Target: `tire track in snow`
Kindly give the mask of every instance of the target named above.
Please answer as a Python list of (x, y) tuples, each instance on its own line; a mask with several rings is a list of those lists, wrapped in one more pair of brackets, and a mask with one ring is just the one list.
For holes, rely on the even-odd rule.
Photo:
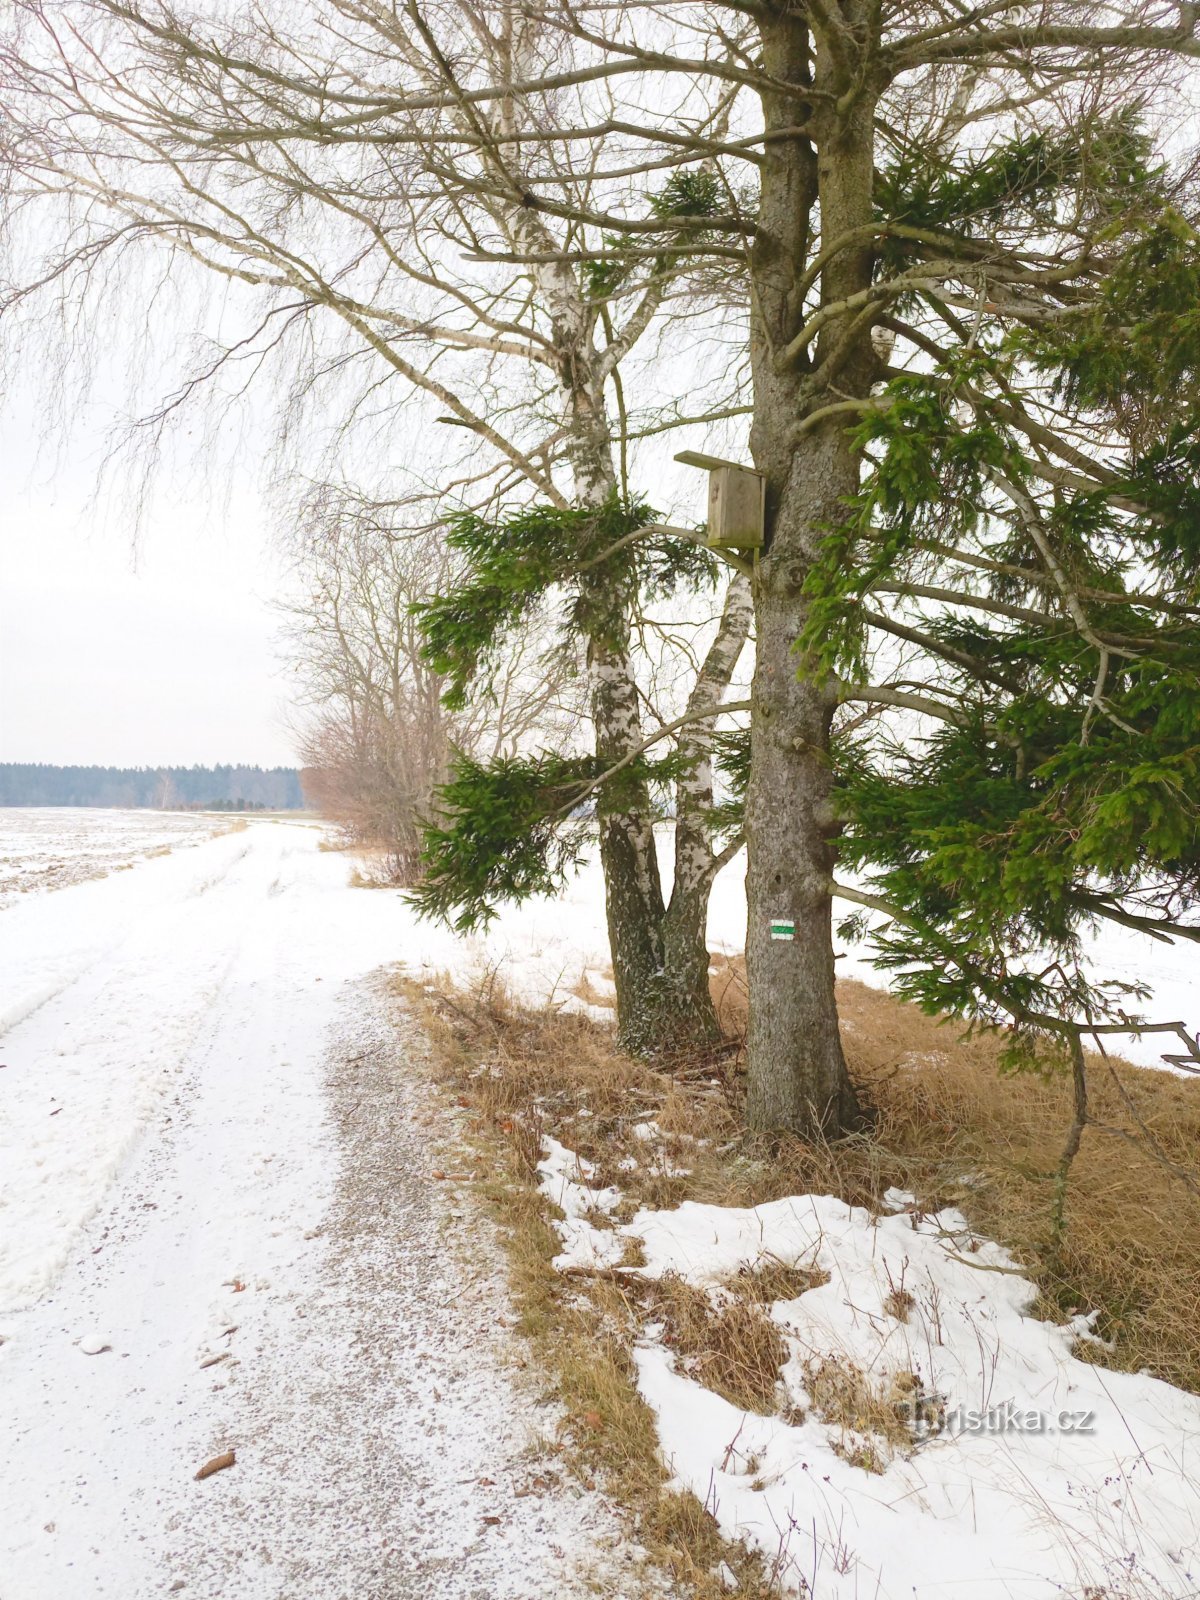
[(241, 876), (251, 872), (249, 845), (244, 843), (214, 869), (189, 874), (186, 892), (142, 913), (118, 932), (109, 950), (95, 953), (3, 1039), (4, 1070), (0, 1095), (0, 1317), (28, 1306), (62, 1268), (77, 1230), (88, 1220), (167, 1092), (186, 1070), (186, 1062), (211, 1018), (234, 953), (237, 923), (221, 926), (227, 915), (219, 903), (200, 910), (194, 902), (219, 885), (241, 894)]
[[(197, 874), (195, 860), (170, 859), (175, 872), (168, 871), (168, 858), (138, 864), (139, 877), (130, 880), (98, 879), (56, 893), (70, 896), (66, 906), (40, 898), (14, 908), (0, 924), (0, 968), (5, 974), (0, 992), (0, 1041), (14, 1028), (87, 976), (97, 965), (108, 960), (144, 926), (146, 919), (208, 892), (247, 855), (251, 844), (236, 834), (231, 848), (225, 835), (209, 842), (227, 858), (215, 870), (206, 860)], [(156, 899), (146, 896), (147, 889), (158, 892)], [(122, 895), (127, 881), (131, 892)]]

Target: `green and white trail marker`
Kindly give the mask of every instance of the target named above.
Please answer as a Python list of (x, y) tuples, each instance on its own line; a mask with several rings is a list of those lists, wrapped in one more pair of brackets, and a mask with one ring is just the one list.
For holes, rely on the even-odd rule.
[(773, 918), (770, 925), (772, 940), (794, 941), (795, 933), (795, 925), (794, 920)]

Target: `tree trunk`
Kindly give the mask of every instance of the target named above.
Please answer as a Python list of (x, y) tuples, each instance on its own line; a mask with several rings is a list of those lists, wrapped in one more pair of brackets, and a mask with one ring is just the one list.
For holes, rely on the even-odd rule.
[[(597, 819), (620, 1044), (635, 1053), (654, 1053), (714, 1038), (716, 1031), (704, 939), (707, 887), (700, 907), (685, 897), (666, 912), (648, 786), (628, 775), (598, 792)], [(574, 268), (556, 257), (558, 243), (523, 191), (505, 218), (515, 248), (545, 257), (534, 273), (558, 358), (561, 403), (573, 478), (572, 497), (577, 505), (599, 507), (616, 489), (612, 430), (605, 399), (606, 368), (594, 341), (599, 308), (584, 297)], [(639, 699), (629, 647), (633, 594), (620, 587), (590, 595), (586, 612), (595, 620), (587, 643), (595, 753), (602, 768), (618, 763), (643, 743)], [(537, 55), (519, 63), (511, 31), (501, 34), (502, 67), (510, 81), (537, 74)], [(521, 114), (515, 97), (497, 108), (504, 133), (516, 132)], [(512, 187), (511, 151), (495, 170), (500, 183)]]
[[(621, 776), (598, 792), (597, 815), (620, 1044), (634, 1053), (655, 1054), (712, 1043), (718, 1032), (709, 983), (709, 958), (706, 936), (707, 908), (713, 873), (712, 856), (705, 837), (705, 872), (688, 872), (685, 864), (696, 859), (689, 830), (701, 826), (693, 814), (677, 822), (675, 885), (669, 907), (665, 907), (652, 808), (645, 782)], [(592, 638), (589, 647), (596, 752), (602, 768), (612, 765), (639, 745), (642, 737), (636, 686), (627, 653), (609, 636)], [(619, 614), (613, 626), (628, 626)]]
[(769, 495), (776, 501), (772, 549), (761, 564), (756, 609), (756, 665), (752, 695), (751, 775), (747, 801), (748, 877), (747, 965), (749, 989), (747, 1122), (755, 1130), (837, 1134), (855, 1122), (858, 1108), (842, 1054), (835, 997), (830, 884), (835, 858), (829, 735), (835, 699), (823, 685), (799, 678), (794, 646), (805, 620), (802, 592), (810, 531), (820, 523), (820, 508), (836, 504), (838, 449), (797, 454), (792, 477), (777, 484), (768, 470)]
[[(643, 781), (630, 777), (600, 787), (597, 804), (600, 859), (605, 888), (606, 914), (615, 988), (619, 1043), (634, 1052), (649, 1052), (663, 1045), (658, 1014), (664, 962), (662, 935), (664, 904), (649, 795)], [(591, 637), (588, 652), (596, 756), (601, 768), (615, 764), (639, 746), (642, 738), (636, 686), (625, 643), (627, 624), (619, 599), (614, 597), (610, 637)]]
[[(718, 1031), (709, 985), (705, 919), (711, 875), (700, 894), (673, 896), (670, 913), (665, 906), (650, 794), (644, 781), (625, 773), (598, 790), (597, 817), (620, 1045), (633, 1053), (654, 1054), (711, 1043)], [(602, 770), (630, 756), (643, 741), (638, 691), (629, 650), (631, 596), (624, 586), (590, 592), (586, 609), (593, 622), (587, 648), (596, 756)], [(599, 399), (576, 379), (570, 398), (570, 412), (579, 443), (575, 463), (575, 488), (579, 503), (600, 505), (615, 488), (607, 426)]]
[[(751, 775), (747, 802), (749, 1023), (747, 1121), (755, 1130), (837, 1135), (858, 1121), (858, 1107), (841, 1048), (835, 993), (830, 885), (836, 854), (829, 738), (835, 698), (829, 685), (801, 675), (794, 647), (807, 619), (803, 585), (824, 530), (844, 517), (843, 499), (859, 487), (859, 463), (842, 426), (818, 427), (797, 442), (796, 423), (820, 402), (822, 357), (836, 350), (838, 393), (868, 393), (873, 372), (868, 329), (841, 347), (842, 319), (834, 318), (812, 361), (806, 353), (789, 361), (782, 354), (804, 324), (805, 307), (798, 287), (813, 247), (812, 217), (819, 201), (822, 247), (871, 218), (873, 136), (870, 97), (860, 85), (839, 101), (833, 94), (810, 139), (795, 131), (795, 104), (786, 94), (764, 94), (766, 130), (778, 136), (765, 144), (759, 226), (752, 257), (754, 412), (751, 441), (755, 462), (767, 479), (767, 537), (755, 584), (756, 666), (752, 695)], [(842, 68), (817, 40), (815, 55), (803, 15), (774, 13), (760, 23), (764, 68), (776, 81), (837, 83)], [(835, 256), (820, 281), (826, 305), (871, 282), (871, 251), (855, 248)], [(854, 24), (855, 0), (845, 0), (833, 10)]]
[[(675, 853), (672, 892), (664, 923), (664, 951), (670, 1003), (694, 1043), (715, 1042), (721, 1036), (710, 992), (707, 916), (712, 884), (726, 857), (715, 854), (712, 833), (714, 719), (703, 718), (685, 726), (679, 735), (678, 754), (684, 765), (676, 783)], [(686, 707), (689, 713), (700, 713), (722, 701), (744, 649), (752, 622), (753, 602), (748, 581), (738, 573), (728, 583), (720, 623), (699, 671)]]

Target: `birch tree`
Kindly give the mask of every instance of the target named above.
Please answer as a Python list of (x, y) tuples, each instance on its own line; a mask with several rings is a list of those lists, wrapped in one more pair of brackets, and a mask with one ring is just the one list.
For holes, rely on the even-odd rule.
[[(437, 486), (451, 508), (469, 510), (534, 502), (561, 513), (625, 500), (621, 370), (675, 297), (681, 236), (697, 248), (696, 220), (645, 200), (659, 164), (609, 158), (623, 122), (612, 84), (626, 73), (620, 62), (578, 60), (576, 44), (534, 8), (456, 0), (437, 7), (336, 0), (249, 10), (187, 10), (152, 0), (23, 0), (3, 58), (9, 211), (19, 222), (40, 199), (57, 203), (68, 222), (54, 252), (24, 264), (5, 296), (10, 317), (40, 294), (95, 307), (105, 269), (155, 250), (227, 282), (250, 312), (239, 337), (225, 337), (145, 419), (155, 426), (211, 381), (272, 359), (278, 373), (293, 354), (292, 385), (310, 396), (357, 369), (354, 415), (383, 405), (396, 422), (392, 458), (413, 453), (412, 417), (386, 397), (395, 386), (420, 398), (419, 418), (465, 429), (478, 451)], [(703, 916), (719, 855), (698, 825), (677, 857), (669, 901), (663, 892), (648, 792), (633, 761), (645, 738), (633, 655), (630, 570), (618, 558), (580, 575), (596, 764), (623, 768), (624, 782), (596, 792), (621, 1038), (640, 1049), (713, 1034)], [(719, 703), (750, 621), (743, 584), (732, 585), (718, 649), (702, 670), (703, 691)], [(682, 78), (671, 121), (704, 145), (721, 146), (722, 97)], [(707, 792), (709, 705), (695, 704), (679, 732), (684, 790), (699, 802)], [(598, 285), (579, 264), (603, 261), (613, 195), (640, 241), (609, 286)], [(707, 217), (700, 252), (720, 259), (726, 219)]]

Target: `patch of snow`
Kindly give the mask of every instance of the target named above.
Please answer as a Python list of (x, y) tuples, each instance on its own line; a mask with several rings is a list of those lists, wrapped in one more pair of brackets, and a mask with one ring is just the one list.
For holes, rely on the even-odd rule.
[(554, 1259), (554, 1267), (561, 1272), (575, 1269), (592, 1270), (615, 1265), (622, 1260), (624, 1243), (613, 1229), (597, 1227), (590, 1218), (597, 1213), (608, 1215), (620, 1200), (620, 1191), (613, 1187), (595, 1188), (588, 1182), (595, 1174), (594, 1165), (551, 1138), (544, 1137), (542, 1143), (546, 1154), (538, 1165), (539, 1185), (550, 1201), (564, 1213), (563, 1220), (556, 1225), (564, 1244), (564, 1251)]
[(611, 1211), (620, 1199), (620, 1192), (614, 1187), (594, 1188), (590, 1182), (596, 1171), (594, 1164), (549, 1137), (544, 1137), (542, 1143), (546, 1153), (537, 1168), (542, 1185), (552, 1201), (571, 1217), (583, 1216), (590, 1210)]
[(1099, 1311), (1093, 1311), (1078, 1313), (1065, 1324), (1074, 1340), (1092, 1344), (1109, 1352), (1116, 1349), (1114, 1342), (1106, 1340), (1095, 1332), (1095, 1325), (1099, 1317)]
[[(981, 1600), (1051, 1600), (1068, 1592), (1194, 1597), (1200, 1590), (1200, 1398), (1147, 1376), (1107, 1371), (1074, 1356), (1074, 1341), (1092, 1334), (1090, 1317), (1061, 1327), (1030, 1316), (1038, 1292), (1005, 1249), (973, 1235), (960, 1212), (874, 1214), (831, 1197), (804, 1194), (747, 1209), (688, 1202), (672, 1210), (643, 1209), (615, 1233), (642, 1246), (644, 1265), (621, 1269), (630, 1278), (674, 1274), (713, 1293), (737, 1272), (778, 1264), (817, 1269), (828, 1280), (769, 1309), (787, 1347), (777, 1416), (745, 1414), (681, 1370), (658, 1325), (647, 1326), (635, 1354), (640, 1392), (656, 1416), (664, 1461), (678, 1486), (694, 1491), (729, 1536), (759, 1548), (789, 1593), (835, 1600), (973, 1595)], [(827, 1363), (860, 1375), (912, 1430), (907, 1447), (874, 1442), (870, 1473), (859, 1463), (872, 1436), (818, 1415), (810, 1389), (814, 1370)]]

